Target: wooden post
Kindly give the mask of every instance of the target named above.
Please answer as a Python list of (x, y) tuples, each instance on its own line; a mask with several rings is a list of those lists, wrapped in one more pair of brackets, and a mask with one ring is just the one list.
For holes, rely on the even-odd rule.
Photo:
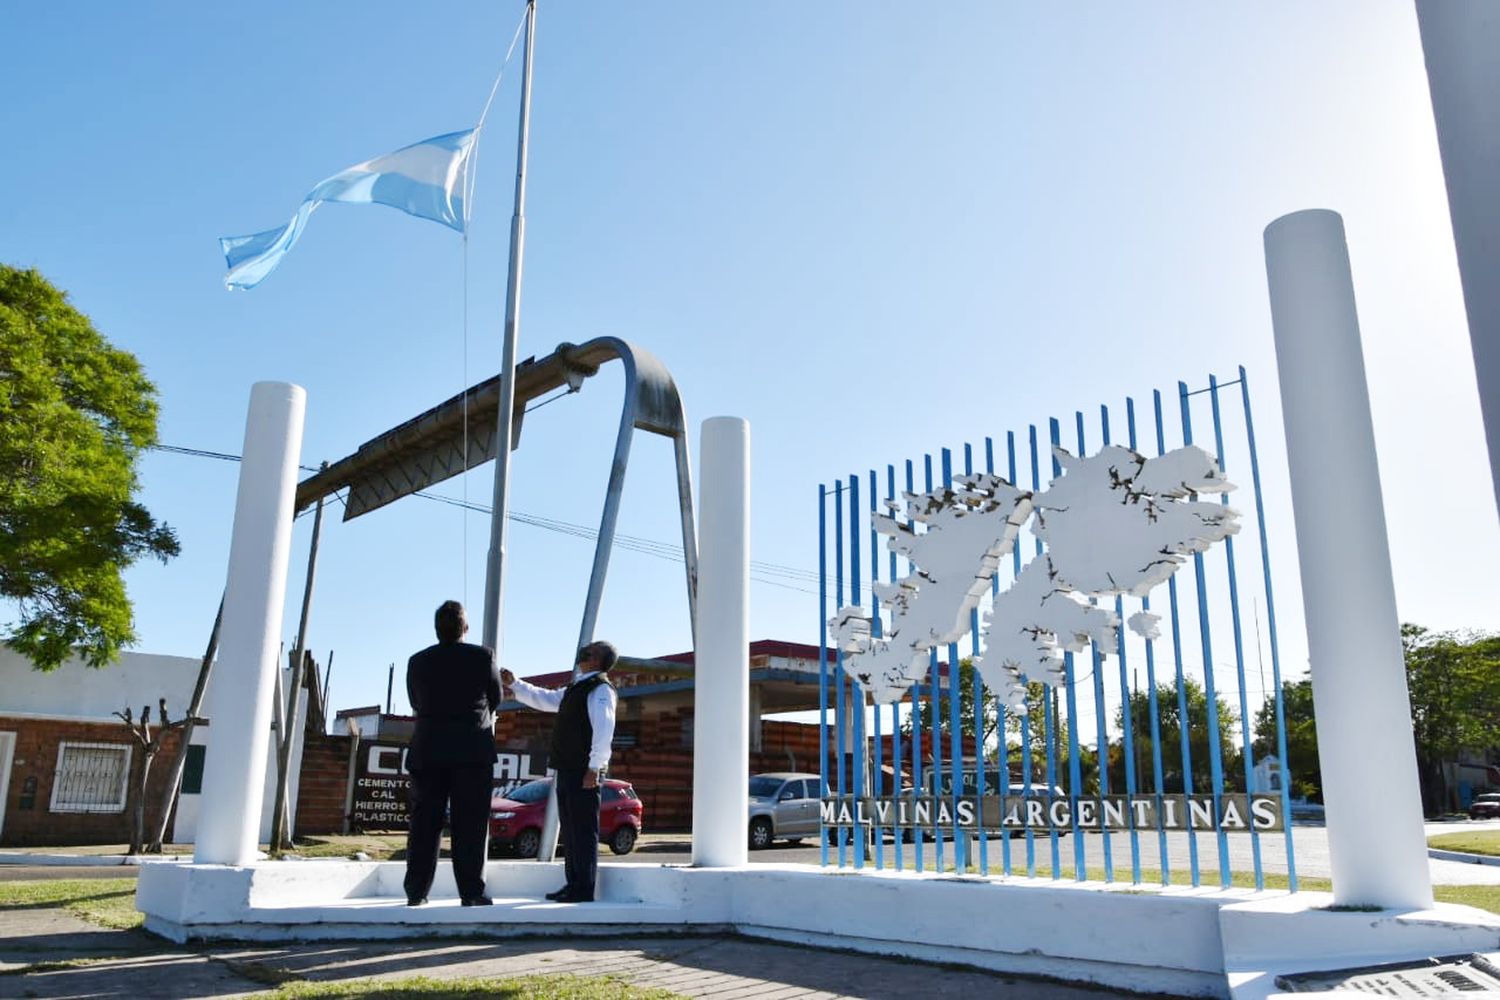
[(183, 726), (179, 752), (173, 763), (173, 770), (164, 790), (160, 818), (153, 836), (145, 847), (146, 853), (161, 853), (168, 825), (179, 794), (190, 742), (204, 698), (214, 658), (217, 652), (221, 624), (223, 619), (224, 604), (222, 597), (205, 652), (202, 659), (196, 685), (189, 704)]
[(347, 835), (351, 832), (351, 822), (357, 770), (357, 760), (360, 741), (360, 734), (356, 723), (346, 717), (346, 722), (351, 740), (348, 762), (348, 770), (342, 832)]
[[(304, 683), (307, 631), (314, 584), (324, 502), (320, 495), (315, 509), (308, 564), (296, 643), (291, 668), (291, 678), (287, 704), (283, 717), (286, 721), (278, 747), (276, 788), (273, 804), (273, 818), (271, 834), (271, 850), (284, 850), (292, 846), (289, 795), (289, 771), (292, 748), (298, 733), (301, 693)], [(328, 463), (323, 461), (320, 471), (326, 470)]]

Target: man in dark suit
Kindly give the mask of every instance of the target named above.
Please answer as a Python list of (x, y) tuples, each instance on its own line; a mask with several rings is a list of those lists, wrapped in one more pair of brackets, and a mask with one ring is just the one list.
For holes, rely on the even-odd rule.
[(560, 831), (565, 857), (566, 886), (546, 896), (553, 901), (576, 903), (591, 902), (595, 899), (599, 829), (600, 784), (610, 757), (615, 724), (617, 694), (607, 675), (619, 657), (614, 645), (597, 640), (578, 651), (573, 681), (564, 689), (543, 689), (515, 677), (509, 670), (501, 670), (501, 677), (516, 699), (535, 709), (557, 713), (549, 756), (549, 766), (554, 769)]
[(434, 613), (438, 643), (413, 655), (408, 662), (407, 691), (417, 722), (406, 760), (411, 779), (410, 821), (404, 886), (409, 906), (425, 904), (439, 858), (439, 842), (446, 811), (451, 831), (451, 860), (462, 906), (492, 905), (485, 893), (483, 870), (487, 854), (488, 827), (496, 753), (493, 731), (495, 710), (502, 701), (499, 679), (491, 649), (461, 641), (469, 629), (463, 605), (456, 601), (446, 601)]

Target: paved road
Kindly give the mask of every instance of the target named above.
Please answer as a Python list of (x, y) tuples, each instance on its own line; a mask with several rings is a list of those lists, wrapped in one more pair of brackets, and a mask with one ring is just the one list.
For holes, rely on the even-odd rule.
[(116, 864), (108, 866), (62, 866), (40, 865), (0, 865), (0, 882), (89, 878), (94, 879), (135, 877), (139, 870), (137, 866)]
[[(1332, 877), (1326, 827), (1298, 825), (1292, 829), (1293, 850), (1299, 876), (1326, 879)], [(619, 861), (641, 863), (682, 864), (691, 863), (691, 841), (686, 834), (648, 834), (642, 838), (636, 851), (620, 859), (605, 851), (601, 862)], [(0, 865), (0, 881), (43, 878), (108, 878), (135, 877), (136, 866), (45, 867)], [(1500, 885), (1500, 867), (1429, 859), (1434, 885)], [(821, 849), (814, 840), (795, 845), (778, 841), (771, 849), (749, 852), (751, 863), (821, 864)], [(1259, 837), (1263, 872), (1284, 874), (1288, 871), (1285, 835), (1280, 832)], [(1252, 872), (1255, 843), (1248, 834), (1226, 836), (1231, 872)], [(1113, 834), (1109, 838), (1115, 881), (1130, 881), (1132, 876), (1131, 840), (1128, 834)], [(1167, 833), (1167, 859), (1173, 871), (1190, 870), (1191, 846), (1187, 832), (1175, 831)], [(1215, 836), (1199, 834), (1196, 838), (1201, 873), (1218, 871), (1218, 846)], [(1426, 824), (1426, 835), (1483, 830), (1500, 830), (1500, 821)], [(1105, 836), (1087, 833), (1083, 838), (1087, 866), (1094, 871), (1104, 869)], [(1160, 869), (1159, 839), (1154, 833), (1139, 836), (1140, 863), (1143, 869)], [(1036, 837), (1032, 849), (1037, 877), (1051, 878), (1051, 844), (1047, 837)], [(1028, 875), (1028, 855), (1024, 837), (1009, 840), (1012, 875)], [(1002, 874), (1005, 847), (1001, 839), (992, 837), (985, 846), (991, 874)], [(1072, 835), (1059, 838), (1059, 862), (1070, 873), (1075, 858)], [(894, 868), (896, 847), (889, 840), (882, 845), (886, 866)], [(926, 866), (934, 864), (934, 845), (929, 838), (924, 847)], [(914, 858), (912, 845), (904, 845), (903, 864), (911, 866)], [(944, 842), (944, 863), (953, 864), (952, 842)], [(846, 866), (855, 864), (852, 844), (846, 852)], [(838, 865), (838, 851), (830, 849), (830, 865)], [(873, 864), (874, 853), (867, 854), (867, 863)], [(1204, 880), (1212, 884), (1214, 877), (1211, 873)]]

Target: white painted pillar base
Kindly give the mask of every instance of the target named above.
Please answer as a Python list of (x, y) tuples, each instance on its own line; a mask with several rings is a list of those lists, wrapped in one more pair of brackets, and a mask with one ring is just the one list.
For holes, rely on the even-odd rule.
[(286, 383), (260, 382), (252, 386), (233, 526), (218, 659), (205, 697), (205, 712), (210, 721), (194, 859), (196, 863), (242, 865), (254, 860), (257, 853), (280, 639), (306, 396), (302, 387)]
[(1281, 217), (1266, 228), (1264, 242), (1302, 583), (1335, 900), (1339, 904), (1426, 909), (1433, 904), (1408, 697), (1373, 430), (1347, 246), (1341, 216), (1329, 210), (1308, 210)]
[(749, 425), (742, 418), (718, 417), (704, 421), (700, 447), (700, 515), (695, 667), (693, 803), (693, 865), (698, 866), (734, 866), (747, 864), (749, 748), (748, 568), (749, 564)]

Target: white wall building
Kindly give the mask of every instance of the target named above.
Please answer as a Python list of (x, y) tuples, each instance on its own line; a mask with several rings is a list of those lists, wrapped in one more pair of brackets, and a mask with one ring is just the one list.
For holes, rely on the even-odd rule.
[[(184, 716), (199, 674), (199, 658), (125, 651), (116, 663), (96, 670), (73, 658), (51, 673), (38, 671), (23, 656), (0, 644), (0, 843), (39, 845), (97, 842), (109, 843), (127, 840), (126, 786), (140, 748), (115, 713), (128, 707), (135, 716), (148, 704), (155, 729), (159, 700), (165, 697), (170, 720)], [(199, 793), (191, 778), (201, 774), (202, 756), (211, 751), (212, 725), (195, 727), (192, 743), (205, 749), (193, 756), (177, 810), (173, 840), (192, 843), (197, 824)], [(260, 840), (268, 841), (276, 776), (274, 742), (266, 760)], [(164, 752), (154, 763), (148, 801), (148, 826), (152, 820), (158, 783), (170, 772), (171, 756)], [(290, 799), (295, 810), (303, 740), (300, 730), (293, 746)], [(302, 692), (301, 719), (307, 719), (307, 689)], [(283, 670), (283, 683), (290, 683), (290, 670)]]

